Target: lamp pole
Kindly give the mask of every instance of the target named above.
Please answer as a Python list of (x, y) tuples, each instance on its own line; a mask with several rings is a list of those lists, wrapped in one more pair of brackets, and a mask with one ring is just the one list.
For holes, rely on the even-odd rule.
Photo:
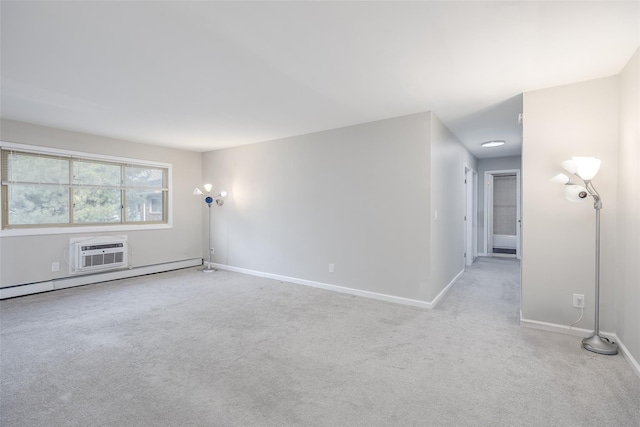
[(601, 198), (589, 180), (585, 180), (585, 186), (594, 199), (594, 208), (596, 212), (595, 269), (595, 318), (594, 333), (589, 337), (582, 340), (582, 345), (586, 350), (601, 354), (610, 355), (614, 355), (618, 353), (618, 345), (612, 342), (607, 339), (600, 336), (599, 325), (599, 305), (600, 283), (600, 213), (602, 206)]
[(208, 206), (208, 249), (209, 257), (208, 255), (209, 262), (207, 267), (202, 270), (203, 272), (208, 273), (218, 271), (212, 267), (211, 250), (211, 207), (214, 200), (211, 196), (208, 196), (204, 199)]

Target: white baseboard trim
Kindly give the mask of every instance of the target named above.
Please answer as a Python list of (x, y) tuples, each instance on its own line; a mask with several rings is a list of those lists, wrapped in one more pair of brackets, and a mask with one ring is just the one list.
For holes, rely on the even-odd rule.
[(614, 334), (613, 337), (615, 342), (618, 344), (619, 348), (626, 359), (632, 367), (632, 368), (640, 379), (640, 363), (636, 360), (617, 335)]
[[(565, 334), (584, 338), (590, 336), (593, 332), (593, 330), (578, 328), (570, 328), (569, 326), (550, 323), (526, 319), (520, 317), (520, 324), (524, 327)], [(640, 365), (617, 335), (615, 333), (600, 331), (601, 335), (612, 340), (617, 343), (620, 351), (631, 366), (636, 375), (640, 378)]]
[(121, 270), (70, 277), (61, 278), (50, 281), (13, 286), (0, 289), (0, 300), (8, 298), (61, 289), (114, 280), (168, 271), (202, 265), (202, 258), (196, 258), (159, 264), (144, 266)]
[[(346, 287), (334, 285), (313, 281), (275, 274), (263, 272), (216, 263), (210, 263), (215, 268), (260, 277), (272, 279), (307, 286), (348, 294), (368, 298), (390, 302), (416, 307), (430, 309), (434, 308), (444, 295), (463, 272), (460, 272), (436, 297), (433, 302), (412, 299)], [(205, 260), (205, 265), (209, 264)]]
[(464, 272), (464, 269), (458, 273), (449, 283), (433, 300), (430, 304), (431, 304), (431, 308), (435, 308), (450, 289), (461, 276)]
[[(561, 333), (567, 335), (582, 337), (587, 337), (592, 334), (593, 330), (591, 330), (580, 328), (572, 328), (568, 326), (564, 325), (532, 320), (527, 319), (520, 317), (520, 324), (525, 327), (535, 329), (543, 330), (551, 332)], [(614, 335), (609, 333), (601, 332), (603, 336), (604, 335)]]

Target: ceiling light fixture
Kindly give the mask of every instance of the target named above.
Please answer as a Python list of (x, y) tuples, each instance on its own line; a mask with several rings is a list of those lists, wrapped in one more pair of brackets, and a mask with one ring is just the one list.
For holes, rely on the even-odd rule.
[(503, 140), (490, 140), (492, 141), (487, 141), (482, 143), (481, 146), (484, 148), (488, 148), (501, 146), (505, 144), (505, 141)]

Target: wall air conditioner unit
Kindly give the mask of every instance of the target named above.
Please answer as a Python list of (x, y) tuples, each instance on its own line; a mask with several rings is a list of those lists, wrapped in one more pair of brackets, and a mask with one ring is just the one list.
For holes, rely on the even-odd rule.
[(99, 236), (101, 237), (71, 239), (69, 249), (70, 273), (74, 274), (109, 270), (127, 267), (128, 263), (127, 255), (128, 251), (127, 236)]

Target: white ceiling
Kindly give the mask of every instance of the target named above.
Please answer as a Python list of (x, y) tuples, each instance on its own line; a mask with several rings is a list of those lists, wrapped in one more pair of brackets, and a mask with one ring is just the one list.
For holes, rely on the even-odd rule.
[[(153, 144), (202, 151), (308, 133), (424, 111), (433, 111), (478, 158), (520, 154), (522, 135), (516, 118), (522, 110), (522, 92), (618, 74), (638, 47), (640, 39), (640, 4), (636, 1), (574, 1), (322, 2), (88, 2), (1, 2), (1, 115), (5, 118)], [(502, 138), (508, 143), (500, 148), (479, 150), (480, 142)]]

